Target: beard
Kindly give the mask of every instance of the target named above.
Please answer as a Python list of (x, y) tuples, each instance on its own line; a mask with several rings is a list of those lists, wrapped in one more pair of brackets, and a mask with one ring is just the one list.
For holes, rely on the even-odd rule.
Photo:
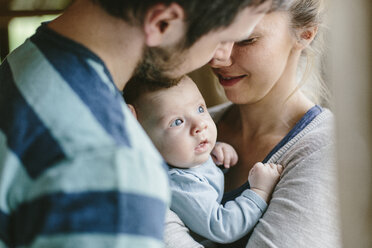
[(177, 84), (183, 75), (177, 77), (169, 75), (171, 71), (175, 71), (175, 68), (179, 68), (184, 60), (182, 58), (185, 50), (181, 49), (178, 46), (167, 49), (162, 48), (144, 47), (143, 58), (138, 64), (134, 72), (133, 76), (145, 79), (164, 86), (169, 87), (173, 85)]

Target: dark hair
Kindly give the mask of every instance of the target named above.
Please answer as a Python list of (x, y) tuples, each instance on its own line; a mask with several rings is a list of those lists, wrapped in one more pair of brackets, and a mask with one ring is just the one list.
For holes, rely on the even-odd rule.
[[(130, 23), (137, 23), (142, 24), (145, 15), (148, 9), (158, 3), (162, 3), (168, 6), (172, 3), (177, 3), (184, 9), (186, 17), (186, 22), (188, 26), (185, 38), (184, 48), (188, 48), (201, 37), (211, 31), (220, 28), (229, 26), (233, 21), (237, 14), (246, 7), (251, 6), (257, 6), (267, 1), (268, 0), (91, 0), (92, 2), (97, 3), (108, 13), (113, 16), (121, 18)], [(285, 7), (283, 3), (287, 2), (289, 0), (272, 0), (272, 5), (271, 9), (274, 10)]]
[(126, 103), (134, 106), (137, 107), (138, 101), (140, 97), (147, 93), (155, 92), (163, 89), (167, 89), (177, 85), (183, 77), (180, 78), (175, 80), (172, 80), (172, 82), (163, 82), (151, 80), (150, 79), (139, 76), (134, 76), (129, 80), (124, 88), (123, 92), (123, 96)]

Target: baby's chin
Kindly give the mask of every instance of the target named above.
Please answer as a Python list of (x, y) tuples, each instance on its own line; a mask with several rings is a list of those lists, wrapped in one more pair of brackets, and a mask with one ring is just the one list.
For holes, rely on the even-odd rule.
[(177, 161), (173, 161), (173, 163), (168, 162), (168, 164), (172, 165), (174, 167), (182, 169), (194, 168), (198, 167), (202, 165), (208, 161), (210, 156), (210, 153), (207, 154), (199, 155), (196, 157), (190, 160), (186, 161), (179, 160)]

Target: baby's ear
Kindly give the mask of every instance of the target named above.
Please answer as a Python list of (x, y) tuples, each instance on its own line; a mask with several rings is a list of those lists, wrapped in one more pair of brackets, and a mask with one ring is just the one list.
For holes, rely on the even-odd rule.
[(138, 120), (137, 115), (135, 108), (132, 104), (127, 104), (127, 105), (134, 117)]

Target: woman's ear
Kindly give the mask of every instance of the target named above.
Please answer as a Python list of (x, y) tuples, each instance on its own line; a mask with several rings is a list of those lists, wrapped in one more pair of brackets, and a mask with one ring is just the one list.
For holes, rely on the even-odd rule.
[(303, 49), (307, 47), (312, 42), (315, 37), (317, 33), (318, 28), (317, 26), (313, 26), (313, 27), (302, 28), (297, 31), (297, 40), (296, 44), (298, 49)]
[(146, 45), (150, 47), (154, 47), (171, 44), (172, 42), (176, 42), (183, 37), (185, 24), (184, 21), (184, 11), (182, 7), (175, 3), (173, 3), (168, 6), (161, 4), (157, 4), (150, 8), (145, 15), (144, 24), (145, 39)]
[(127, 104), (128, 107), (131, 112), (136, 119), (138, 120), (137, 115), (135, 108), (132, 104)]

